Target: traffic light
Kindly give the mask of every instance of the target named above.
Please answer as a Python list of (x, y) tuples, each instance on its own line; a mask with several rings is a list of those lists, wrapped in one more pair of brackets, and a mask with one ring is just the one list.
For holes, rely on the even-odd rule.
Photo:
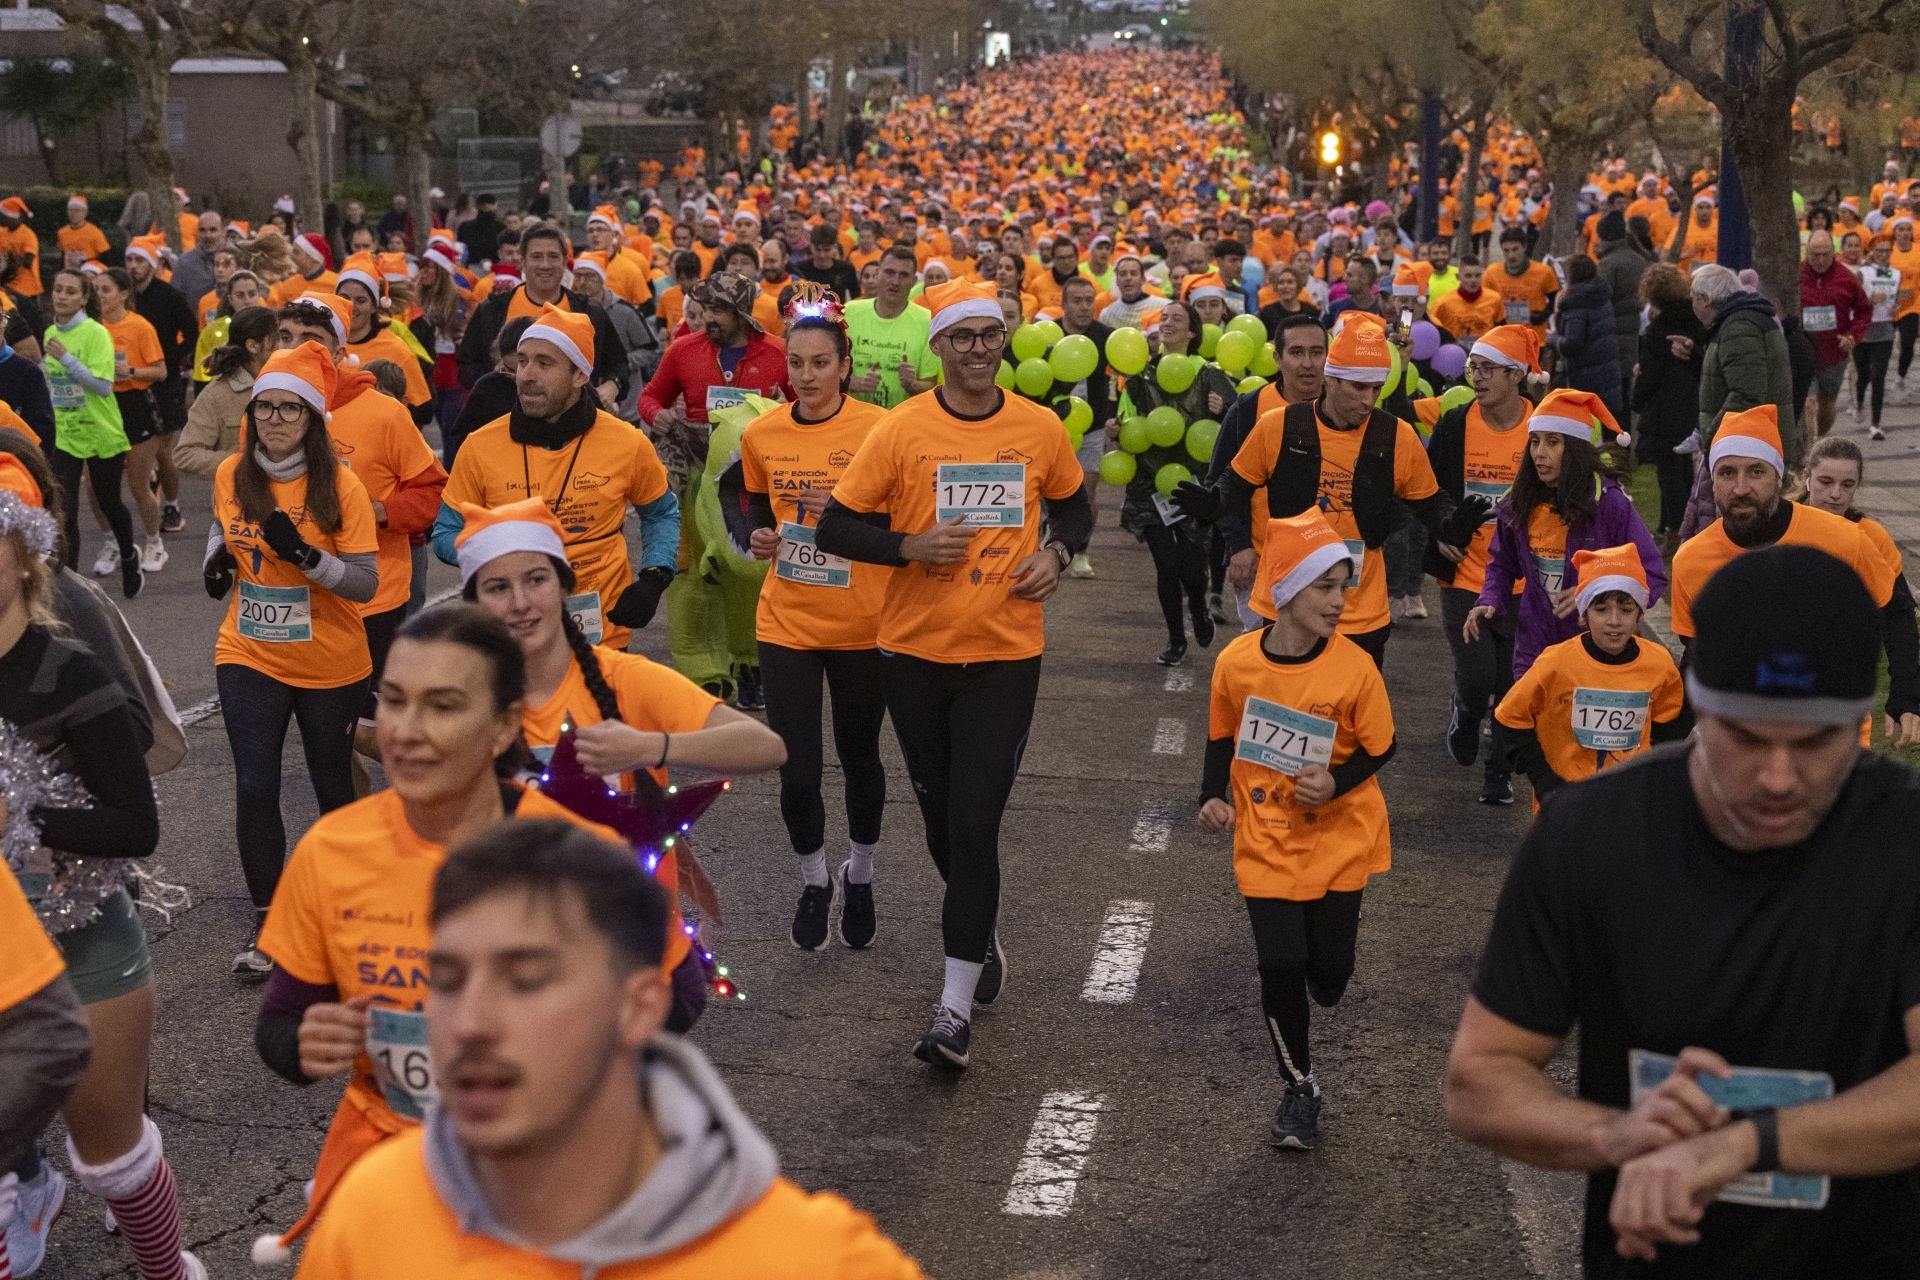
[(1319, 137), (1319, 159), (1322, 164), (1328, 166), (1336, 166), (1341, 162), (1342, 143), (1339, 133), (1329, 129)]

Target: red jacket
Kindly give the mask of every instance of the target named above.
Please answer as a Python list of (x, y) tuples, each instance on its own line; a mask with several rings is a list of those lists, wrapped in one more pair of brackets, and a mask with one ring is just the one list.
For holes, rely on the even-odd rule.
[(787, 382), (784, 342), (758, 331), (752, 335), (730, 380), (724, 375), (715, 346), (704, 331), (689, 333), (672, 341), (638, 401), (638, 413), (649, 427), (660, 411), (673, 405), (676, 399), (684, 394), (686, 416), (691, 422), (706, 423), (710, 388), (732, 388), (768, 396), (777, 393), (792, 401), (794, 394)]
[[(1841, 336), (1851, 336), (1856, 343), (1863, 338), (1871, 321), (1872, 304), (1855, 274), (1836, 257), (1825, 274), (1815, 272), (1805, 260), (1801, 263), (1799, 280), (1802, 326), (1815, 347), (1817, 367), (1826, 369), (1847, 358), (1838, 343)], [(1832, 324), (1826, 325), (1823, 308), (1833, 308)]]

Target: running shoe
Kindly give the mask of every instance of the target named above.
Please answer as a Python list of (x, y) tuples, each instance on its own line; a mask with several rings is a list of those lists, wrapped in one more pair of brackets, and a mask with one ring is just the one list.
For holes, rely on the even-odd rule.
[(103, 547), (92, 567), (92, 574), (96, 577), (106, 577), (113, 573), (120, 565), (120, 556), (117, 546), (110, 543)]
[(1886, 438), (1885, 432), (1879, 424), (1876, 423), (1869, 426), (1869, 436), (1871, 440), (1880, 441), (1884, 441)]
[(1470, 716), (1456, 694), (1451, 699), (1450, 717), (1445, 737), (1445, 745), (1450, 756), (1463, 767), (1472, 765), (1477, 757), (1479, 749), (1481, 718), (1477, 716)]
[(978, 1005), (991, 1005), (1003, 992), (1007, 969), (1003, 948), (998, 937), (996, 929), (990, 938), (982, 972), (977, 985), (974, 998)]
[(1403, 613), (1406, 618), (1423, 620), (1429, 618), (1430, 614), (1422, 596), (1416, 594), (1405, 597)]
[(181, 1256), (182, 1263), (188, 1280), (208, 1280), (208, 1273), (206, 1267), (192, 1252), (183, 1250)]
[(1192, 610), (1194, 640), (1203, 650), (1211, 647), (1216, 635), (1215, 623), (1204, 608)]
[(970, 1022), (942, 1006), (936, 1013), (932, 1026), (919, 1040), (914, 1049), (916, 1059), (938, 1066), (956, 1070), (967, 1068), (970, 1054)]
[(865, 949), (871, 946), (877, 933), (877, 927), (871, 883), (852, 883), (847, 877), (849, 864), (843, 863), (837, 871), (838, 890), (842, 905), (838, 931), (843, 945), (850, 949)]
[(1311, 1152), (1317, 1139), (1322, 1098), (1305, 1081), (1297, 1081), (1288, 1085), (1281, 1105), (1270, 1127), (1270, 1141), (1278, 1148)]
[(140, 564), (141, 570), (146, 573), (158, 573), (168, 564), (169, 555), (163, 539), (158, 533), (146, 537)]
[(232, 966), (232, 973), (250, 978), (264, 979), (272, 973), (274, 964), (271, 958), (257, 948), (258, 934), (257, 931), (250, 939), (248, 946), (235, 957)]
[(1504, 772), (1486, 774), (1479, 803), (1490, 805), (1511, 806), (1515, 801), (1515, 795), (1511, 783), (1510, 775)]
[(1700, 453), (1703, 445), (1698, 434), (1690, 434), (1678, 445), (1674, 446), (1671, 452), (1676, 455), (1689, 456)]
[(166, 503), (163, 507), (161, 526), (161, 533), (177, 533), (184, 532), (186, 527), (184, 516), (177, 503)]
[(1069, 568), (1069, 575), (1076, 579), (1090, 579), (1096, 577), (1096, 573), (1087, 555), (1083, 553), (1072, 558)]
[(36, 1178), (18, 1184), (15, 1212), (5, 1225), (5, 1243), (13, 1277), (25, 1277), (34, 1274), (42, 1265), (47, 1239), (53, 1224), (63, 1211), (67, 1188), (66, 1177), (42, 1159)]
[(119, 566), (122, 578), (123, 596), (128, 599), (136, 597), (140, 592), (144, 584), (144, 574), (138, 557), (122, 561)]
[(736, 705), (740, 710), (759, 711), (765, 709), (764, 691), (759, 668), (742, 668), (739, 673)]
[(1187, 646), (1184, 640), (1170, 644), (1157, 658), (1157, 664), (1167, 667), (1175, 667), (1181, 665), (1187, 652)]
[(834, 895), (833, 885), (830, 881), (827, 885), (807, 885), (803, 887), (790, 934), (791, 940), (797, 948), (807, 951), (818, 951), (824, 947), (828, 938), (830, 909)]
[(1222, 593), (1218, 592), (1208, 594), (1207, 603), (1209, 615), (1217, 625), (1231, 625), (1235, 620), (1234, 614), (1229, 613), (1225, 605)]
[(1852, 421), (1857, 424), (1862, 420), (1863, 414), (1863, 405), (1857, 401), (1853, 401), (1849, 407)]

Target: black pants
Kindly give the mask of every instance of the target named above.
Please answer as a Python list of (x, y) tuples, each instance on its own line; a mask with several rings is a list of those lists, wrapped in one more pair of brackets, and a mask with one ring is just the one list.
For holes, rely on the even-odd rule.
[(823, 849), (825, 841), (825, 809), (821, 789), (823, 770), (822, 713), (823, 682), (830, 694), (835, 751), (843, 771), (849, 838), (868, 846), (878, 842), (885, 803), (886, 778), (878, 741), (886, 711), (879, 650), (796, 650), (760, 641), (759, 652), (768, 724), (784, 741), (788, 757), (780, 770), (780, 808), (795, 853), (804, 857)]
[(1209, 569), (1208, 588), (1210, 594), (1224, 594), (1226, 577), (1229, 557), (1227, 553), (1224, 540), (1216, 528), (1207, 536)]
[(1384, 658), (1388, 643), (1391, 637), (1392, 627), (1388, 625), (1366, 633), (1346, 634), (1346, 639), (1358, 645), (1373, 659), (1377, 667), (1384, 672)]
[(999, 839), (1001, 821), (1025, 748), (1038, 690), (1041, 659), (954, 664), (937, 663), (901, 654), (884, 653), (881, 662), (887, 705), (924, 821), (928, 849), (947, 886), (941, 914), (945, 956), (974, 963), (984, 961), (997, 916), (1000, 886)]
[(1152, 523), (1144, 527), (1143, 538), (1152, 558), (1156, 576), (1156, 592), (1172, 645), (1184, 644), (1186, 636), (1184, 606), (1197, 618), (1206, 611), (1207, 571), (1206, 552), (1193, 534), (1182, 532), (1179, 527)]
[(173, 433), (182, 429), (186, 421), (185, 379), (176, 372), (171, 372), (169, 377), (153, 386), (152, 391), (163, 433)]
[(371, 675), (365, 686), (365, 694), (359, 713), (360, 720), (370, 726), (374, 723), (377, 712), (377, 693), (385, 662), (398, 630), (407, 616), (407, 607), (404, 605), (381, 613), (363, 616), (363, 620), (372, 666)]
[(1290, 1084), (1313, 1071), (1309, 1040), (1309, 997), (1326, 1009), (1338, 1003), (1354, 971), (1359, 917), (1363, 890), (1329, 892), (1322, 898), (1310, 901), (1245, 897), (1254, 936), (1264, 1013), (1281, 1077)]
[[(1476, 721), (1489, 714), (1512, 685), (1517, 609), (1510, 608), (1482, 621), (1476, 641), (1468, 642), (1462, 633), (1465, 619), (1476, 603), (1476, 593), (1446, 586), (1441, 597), (1443, 626), (1454, 661), (1454, 695)], [(1508, 773), (1508, 731), (1495, 719), (1485, 769), (1488, 775)]]
[(364, 681), (327, 689), (306, 689), (286, 685), (252, 668), (226, 662), (216, 667), (216, 683), (233, 759), (236, 787), (236, 841), (249, 894), (256, 908), (263, 913), (270, 904), (288, 852), (281, 808), (282, 752), (290, 720), (297, 720), (310, 779), (322, 814), (343, 806), (356, 799), (352, 775), (352, 734), (364, 694)]
[(65, 533), (67, 544), (67, 562), (71, 565), (82, 564), (78, 516), (80, 508), (85, 505), (81, 479), (84, 470), (115, 539), (123, 562), (138, 559), (132, 531), (132, 520), (121, 494), (125, 454), (107, 458), (78, 458), (56, 447), (49, 459), (55, 477), (65, 493)]
[(1688, 503), (1695, 481), (1693, 458), (1666, 450), (1656, 455), (1654, 462), (1660, 497), (1659, 533), (1677, 532), (1683, 524)]
[(1856, 345), (1852, 353), (1855, 372), (1855, 390), (1856, 408), (1865, 404), (1871, 391), (1871, 424), (1880, 425), (1884, 403), (1886, 378), (1894, 347), (1893, 340), (1862, 342)]
[(1901, 317), (1895, 322), (1898, 336), (1899, 350), (1897, 373), (1903, 380), (1907, 375), (1912, 362), (1916, 343), (1916, 338), (1920, 338), (1920, 312)]

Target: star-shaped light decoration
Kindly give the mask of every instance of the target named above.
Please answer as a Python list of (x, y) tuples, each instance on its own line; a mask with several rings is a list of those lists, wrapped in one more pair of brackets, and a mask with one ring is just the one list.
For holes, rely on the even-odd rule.
[[(612, 828), (628, 841), (648, 872), (656, 875), (662, 856), (670, 851), (677, 855), (681, 884), (662, 886), (677, 896), (683, 889), (700, 911), (718, 924), (724, 923), (714, 885), (685, 839), (692, 826), (720, 796), (731, 789), (731, 779), (662, 788), (645, 769), (633, 769), (634, 790), (624, 793), (608, 786), (605, 779), (586, 770), (578, 761), (574, 721), (566, 716), (554, 750), (534, 788), (582, 818)], [(724, 964), (705, 946), (698, 923), (689, 919), (682, 926), (708, 972), (711, 992), (722, 998), (746, 999)]]

